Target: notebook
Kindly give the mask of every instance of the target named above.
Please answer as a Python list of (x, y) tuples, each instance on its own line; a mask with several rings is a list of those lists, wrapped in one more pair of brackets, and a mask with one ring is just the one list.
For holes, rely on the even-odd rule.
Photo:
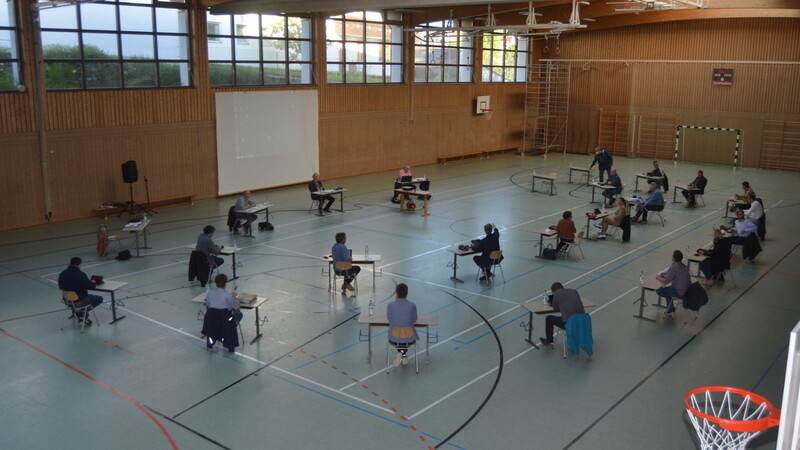
[(253, 303), (256, 299), (256, 295), (243, 293), (238, 295), (237, 297), (240, 302), (240, 303), (247, 304)]

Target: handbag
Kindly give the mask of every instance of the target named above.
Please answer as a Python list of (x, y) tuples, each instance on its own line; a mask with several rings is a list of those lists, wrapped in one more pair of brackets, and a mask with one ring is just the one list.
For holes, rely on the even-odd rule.
[(556, 249), (551, 246), (549, 243), (543, 250), (542, 255), (543, 259), (555, 260), (556, 258), (556, 253), (557, 255)]

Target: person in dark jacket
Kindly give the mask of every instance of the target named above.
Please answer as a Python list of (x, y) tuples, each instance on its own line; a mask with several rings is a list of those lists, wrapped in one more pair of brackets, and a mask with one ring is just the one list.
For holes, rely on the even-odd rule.
[[(319, 174), (316, 172), (312, 174), (312, 181), (308, 183), (308, 188), (311, 193), (311, 198), (318, 201), (318, 215), (321, 216), (323, 215), (323, 211), (330, 212), (330, 208), (335, 200), (333, 196), (329, 195), (324, 195), (314, 194), (314, 192), (318, 192), (324, 190), (323, 184), (319, 179)], [(323, 209), (323, 201), (327, 201), (327, 203)]]
[(698, 254), (707, 256), (709, 257), (699, 263), (699, 267), (705, 278), (704, 284), (709, 285), (716, 280), (720, 281), (724, 280), (721, 273), (730, 268), (731, 247), (732, 243), (730, 238), (723, 237), (722, 233), (718, 229), (714, 231), (714, 238), (712, 248), (708, 249), (701, 248), (697, 250)]
[(480, 279), (481, 281), (485, 281), (494, 276), (490, 271), (492, 263), (492, 261), (489, 256), (494, 251), (500, 250), (499, 237), (499, 232), (494, 224), (486, 224), (484, 228), (486, 235), (485, 237), (479, 240), (473, 240), (471, 246), (473, 250), (481, 252), (481, 255), (476, 255), (473, 259), (477, 266), (484, 271), (484, 275)]
[(613, 164), (613, 157), (610, 153), (603, 149), (598, 146), (595, 150), (595, 157), (591, 164), (589, 168), (591, 169), (596, 164), (598, 165), (599, 173), (599, 181), (602, 183), (604, 179), (603, 174), (605, 171), (609, 177), (611, 176), (610, 172)]
[(692, 208), (696, 206), (695, 195), (703, 195), (708, 180), (705, 178), (702, 170), (697, 171), (697, 177), (693, 181), (688, 187), (697, 189), (697, 191), (691, 190), (685, 190), (681, 193), (687, 199), (687, 207)]
[(91, 321), (87, 318), (88, 311), (99, 305), (103, 302), (103, 298), (98, 295), (88, 294), (88, 290), (94, 289), (96, 285), (80, 268), (83, 260), (79, 257), (73, 257), (70, 261), (70, 265), (63, 271), (59, 274), (58, 281), (59, 288), (64, 291), (71, 291), (76, 293), (78, 297), (74, 302), (74, 307), (82, 307), (88, 305), (92, 306), (84, 311), (84, 317), (78, 319), (86, 322), (86, 325), (91, 325)]

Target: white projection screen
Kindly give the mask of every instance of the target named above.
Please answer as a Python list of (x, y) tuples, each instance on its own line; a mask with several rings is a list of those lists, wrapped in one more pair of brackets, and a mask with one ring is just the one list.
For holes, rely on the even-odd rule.
[(318, 99), (316, 90), (296, 91), (230, 92), (216, 92), (216, 117), (218, 176), (218, 195), (227, 195), (249, 189), (255, 189), (296, 183), (311, 179), (311, 174), (318, 169)]

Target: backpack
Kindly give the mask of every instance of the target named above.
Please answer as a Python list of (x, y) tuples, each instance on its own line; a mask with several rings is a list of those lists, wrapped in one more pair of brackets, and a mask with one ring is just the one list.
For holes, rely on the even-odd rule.
[(542, 252), (542, 256), (544, 259), (555, 260), (557, 255), (556, 249), (554, 248), (549, 244), (544, 248)]

